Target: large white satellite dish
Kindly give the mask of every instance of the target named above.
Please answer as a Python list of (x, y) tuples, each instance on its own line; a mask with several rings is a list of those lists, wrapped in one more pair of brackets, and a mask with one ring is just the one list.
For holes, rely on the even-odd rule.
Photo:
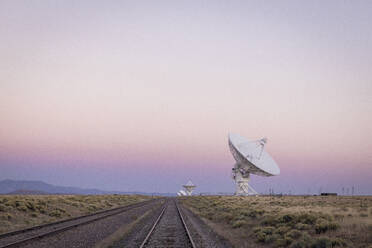
[(255, 195), (259, 194), (248, 184), (250, 178), (250, 174), (254, 174), (262, 176), (274, 176), (280, 174), (280, 170), (277, 164), (271, 157), (264, 149), (265, 144), (267, 143), (267, 139), (265, 138), (258, 140), (250, 141), (243, 137), (237, 134), (229, 134), (228, 139), (229, 147), (232, 154), (236, 162), (232, 171), (232, 176), (235, 181), (236, 187), (236, 195)]

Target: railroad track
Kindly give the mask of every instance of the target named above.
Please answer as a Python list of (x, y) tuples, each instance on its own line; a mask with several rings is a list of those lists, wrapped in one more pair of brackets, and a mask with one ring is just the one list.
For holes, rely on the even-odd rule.
[(157, 219), (145, 238), (140, 247), (140, 248), (157, 247), (185, 247), (194, 248), (196, 247), (185, 222), (182, 214), (175, 200), (169, 200), (165, 205)]
[(33, 227), (21, 230), (5, 233), (0, 235), (0, 248), (4, 248), (17, 247), (24, 244), (44, 237), (49, 236), (72, 229), (73, 228), (106, 218), (111, 216), (116, 215), (135, 208), (141, 207), (160, 200), (158, 199), (147, 201), (107, 210), (102, 211), (95, 213), (86, 215), (64, 220), (46, 224)]

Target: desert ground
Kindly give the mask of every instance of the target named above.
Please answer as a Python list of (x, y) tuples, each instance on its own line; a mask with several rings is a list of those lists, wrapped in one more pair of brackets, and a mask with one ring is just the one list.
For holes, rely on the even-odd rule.
[(180, 198), (181, 202), (196, 214), (202, 217), (206, 223), (222, 236), (226, 238), (236, 247), (372, 247), (372, 196), (281, 196), (253, 196), (247, 197), (225, 196), (195, 196)]
[(0, 234), (37, 225), (74, 217), (91, 213), (120, 206), (123, 206), (146, 200), (152, 197), (149, 196), (137, 195), (0, 195)]
[[(231, 242), (234, 247), (344, 247), (372, 247), (372, 196), (251, 196), (247, 197), (231, 196), (192, 196), (176, 198), (180, 203), (202, 219), (205, 223), (221, 236)], [(150, 196), (130, 195), (25, 195), (0, 195), (0, 233), (2, 233), (91, 213), (102, 210), (130, 204), (150, 199)]]

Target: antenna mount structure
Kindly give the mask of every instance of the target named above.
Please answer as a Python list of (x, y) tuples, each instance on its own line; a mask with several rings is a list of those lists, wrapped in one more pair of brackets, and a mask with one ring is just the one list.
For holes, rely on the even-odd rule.
[(244, 169), (240, 168), (239, 164), (236, 163), (232, 169), (232, 177), (235, 182), (236, 187), (235, 192), (236, 195), (258, 195), (258, 192), (253, 189), (249, 184), (250, 178), (250, 173), (245, 171)]

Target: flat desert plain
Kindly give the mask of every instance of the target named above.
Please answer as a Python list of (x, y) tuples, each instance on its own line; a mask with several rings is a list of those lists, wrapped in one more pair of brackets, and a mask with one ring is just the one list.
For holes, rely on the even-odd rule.
[(180, 198), (181, 202), (193, 212), (199, 216), (218, 233), (226, 238), (236, 247), (372, 247), (372, 196), (256, 196), (243, 197), (235, 196), (194, 196)]
[(140, 195), (0, 195), (0, 234), (33, 226), (52, 222), (92, 213), (102, 210), (123, 206), (150, 199), (152, 197)]

